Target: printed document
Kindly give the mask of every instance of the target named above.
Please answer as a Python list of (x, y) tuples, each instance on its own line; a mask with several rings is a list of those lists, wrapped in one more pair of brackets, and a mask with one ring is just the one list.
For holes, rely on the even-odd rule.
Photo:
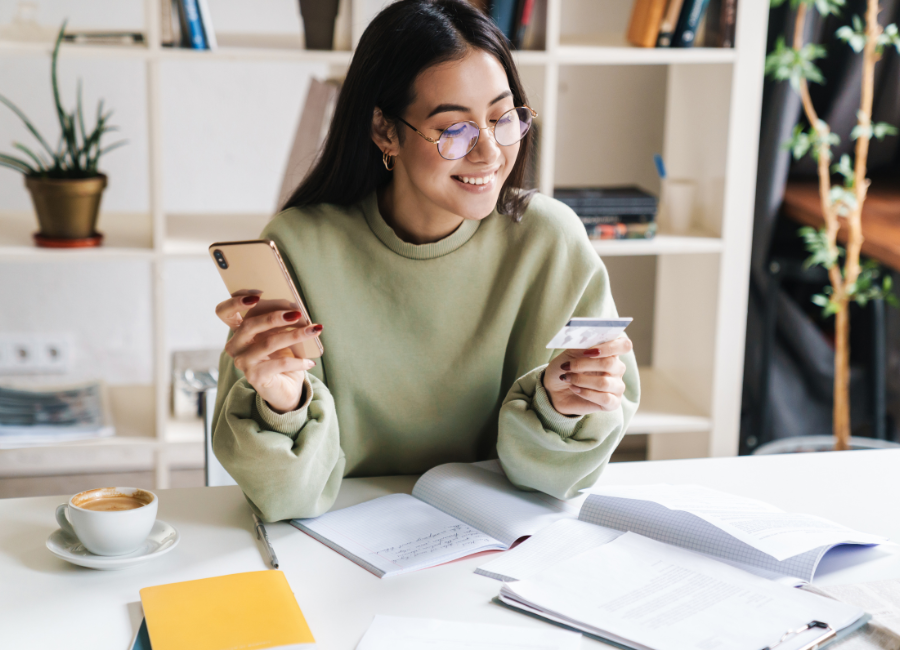
[[(824, 621), (839, 630), (855, 623), (865, 615), (863, 609), (772, 582), (704, 556), (631, 533), (625, 533), (613, 541), (561, 562), (527, 580), (504, 584), (499, 595), (502, 603), (631, 647), (659, 650), (708, 650), (714, 648), (757, 650), (776, 643), (786, 632), (800, 628), (810, 621)], [(804, 634), (804, 639), (819, 638), (823, 630), (816, 629)]]

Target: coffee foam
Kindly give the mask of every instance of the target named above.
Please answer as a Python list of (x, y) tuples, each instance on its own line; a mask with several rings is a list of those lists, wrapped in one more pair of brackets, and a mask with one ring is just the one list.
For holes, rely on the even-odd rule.
[[(127, 493), (115, 487), (106, 487), (89, 490), (78, 494), (72, 497), (72, 504), (77, 507), (97, 511), (118, 511), (132, 509), (150, 504), (153, 500), (153, 494), (140, 489), (136, 489)], [(109, 507), (90, 507), (91, 502), (100, 501), (110, 501)], [(126, 507), (126, 504), (132, 504), (138, 502), (137, 506), (131, 505)]]

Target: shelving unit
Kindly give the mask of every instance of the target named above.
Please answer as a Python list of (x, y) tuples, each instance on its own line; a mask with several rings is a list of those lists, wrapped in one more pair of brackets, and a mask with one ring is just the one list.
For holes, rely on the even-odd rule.
[[(628, 46), (619, 32), (587, 36), (563, 33), (565, 11), (592, 12), (597, 24), (606, 27), (602, 13), (608, 4), (591, 0), (548, 0), (546, 50), (514, 53), (541, 117), (540, 190), (552, 196), (553, 186), (579, 183), (556, 168), (559, 156), (589, 159), (583, 150), (558, 151), (559, 135), (579, 126), (559, 119), (561, 76), (571, 69), (657, 66), (664, 70), (665, 96), (662, 117), (660, 146), (671, 175), (696, 181), (699, 192), (694, 231), (684, 236), (668, 234), (663, 223), (655, 240), (594, 242), (602, 258), (654, 258), (655, 284), (637, 288), (652, 309), (652, 336), (641, 344), (652, 348), (651, 358), (641, 370), (643, 401), (628, 433), (649, 434), (652, 458), (655, 438), (685, 435), (688, 446), (681, 455), (734, 455), (737, 451), (749, 263), (767, 13), (766, 3), (739, 2), (735, 49), (644, 49)], [(208, 244), (216, 240), (256, 238), (269, 214), (206, 215), (167, 214), (162, 200), (161, 63), (184, 61), (294, 61), (325, 64), (337, 72), (347, 69), (352, 51), (306, 51), (300, 38), (217, 33), (220, 48), (214, 52), (160, 47), (159, 0), (144, 0), (147, 46), (62, 46), (62, 57), (136, 58), (145, 62), (149, 147), (149, 212), (145, 214), (101, 214), (106, 241), (102, 248), (82, 251), (50, 251), (32, 246), (33, 214), (0, 212), (0, 262), (32, 263), (89, 260), (146, 260), (153, 266), (154, 384), (144, 390), (113, 391), (123, 413), (136, 410), (145, 413), (126, 434), (109, 440), (0, 452), (0, 476), (11, 467), (30, 468), (25, 472), (96, 471), (155, 466), (157, 488), (169, 485), (169, 467), (202, 463), (202, 433), (199, 422), (173, 420), (170, 413), (163, 268), (168, 259), (205, 257)], [(0, 42), (0, 56), (51, 53), (51, 44)], [(605, 119), (602, 111), (577, 98), (586, 89), (577, 87), (567, 97), (588, 119)], [(361, 20), (352, 20), (352, 42), (356, 43), (365, 26)], [(352, 16), (364, 16), (363, 0), (351, 0)], [(612, 156), (634, 156), (628, 151), (609, 151)], [(604, 184), (605, 178), (593, 177), (591, 183)], [(590, 137), (579, 147), (591, 147)]]

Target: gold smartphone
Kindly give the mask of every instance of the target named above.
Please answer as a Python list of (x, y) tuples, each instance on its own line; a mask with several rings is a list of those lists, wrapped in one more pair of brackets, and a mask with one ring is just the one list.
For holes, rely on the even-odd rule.
[[(279, 310), (295, 310), (302, 314), (301, 319), (294, 324), (284, 327), (284, 332), (308, 326), (311, 322), (308, 313), (275, 245), (271, 240), (254, 240), (252, 241), (216, 242), (209, 247), (209, 252), (228, 290), (232, 297), (257, 295), (261, 298), (258, 303), (240, 312), (243, 318), (255, 316)], [(296, 344), (290, 348), (295, 357), (311, 359), (321, 357), (325, 351), (320, 340), (317, 336)]]

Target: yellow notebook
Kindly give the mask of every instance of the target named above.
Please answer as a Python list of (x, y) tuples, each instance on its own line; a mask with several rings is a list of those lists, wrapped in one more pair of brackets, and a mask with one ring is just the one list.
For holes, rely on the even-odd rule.
[(269, 570), (229, 575), (144, 588), (140, 592), (144, 613), (153, 650), (261, 650), (271, 648), (293, 648), (316, 643), (283, 572)]

